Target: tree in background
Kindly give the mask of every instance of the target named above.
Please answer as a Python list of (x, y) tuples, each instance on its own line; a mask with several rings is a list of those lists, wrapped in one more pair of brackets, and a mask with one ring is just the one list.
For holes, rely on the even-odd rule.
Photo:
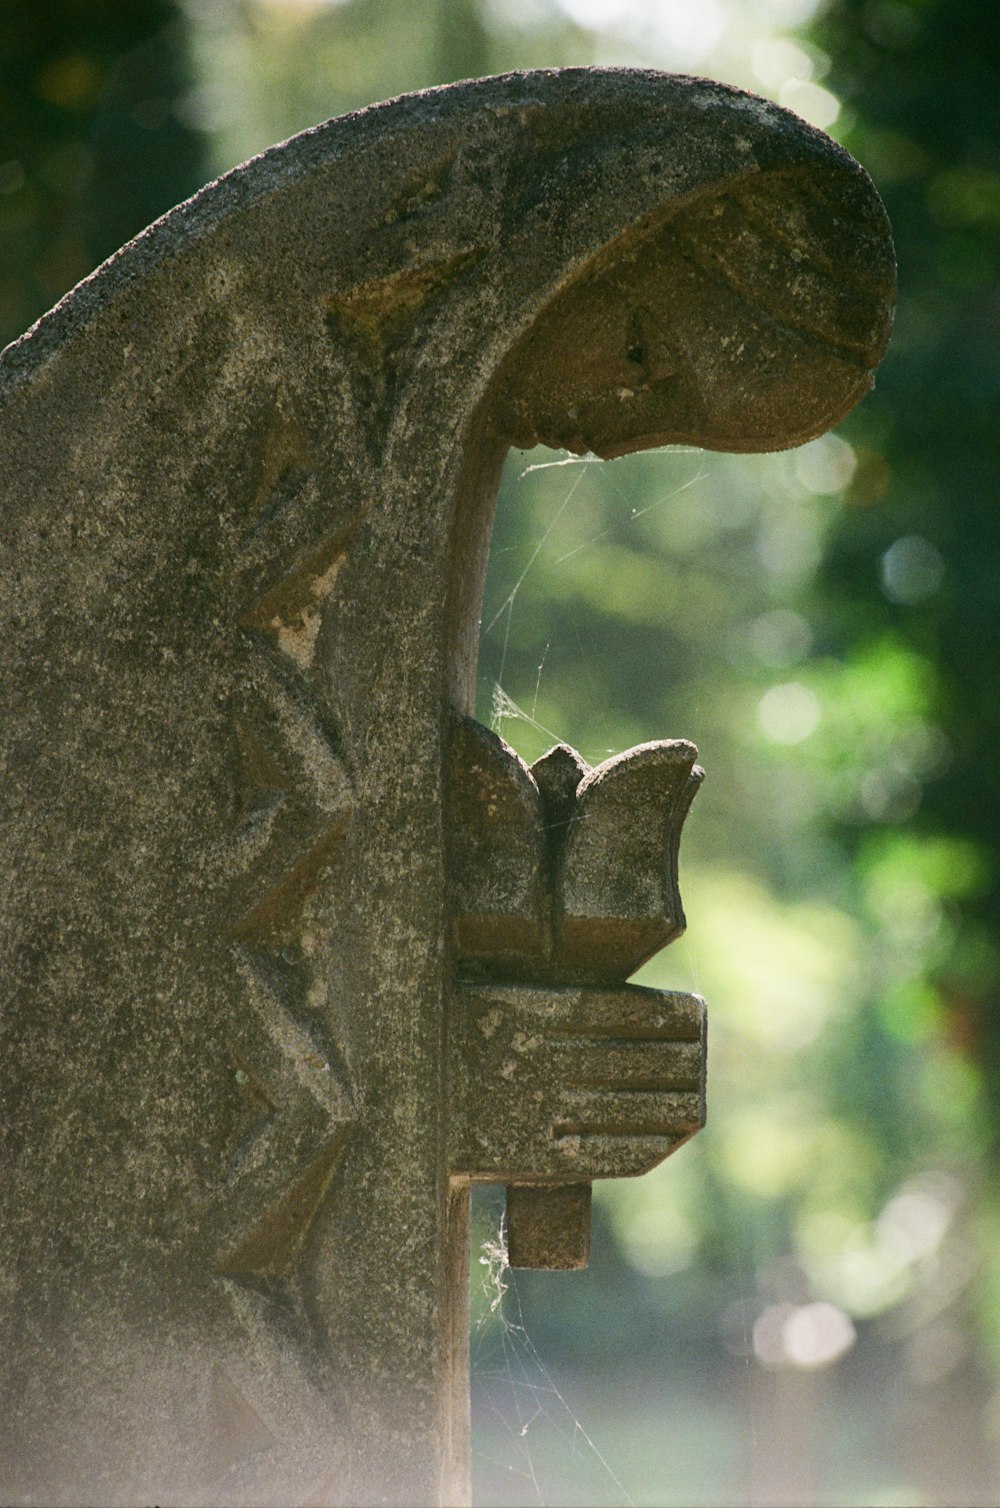
[(862, 881), (894, 874), (934, 937), (925, 985), (898, 1002), (897, 1023), (919, 1041), (933, 1025), (978, 1066), (984, 1077), (994, 1160), (1000, 1152), (1000, 963), (996, 925), (1000, 907), (1000, 768), (995, 741), (1000, 692), (1000, 524), (996, 422), (1000, 399), (1000, 38), (995, 7), (978, 0), (833, 0), (814, 33), (833, 61), (831, 79), (852, 112), (845, 143), (867, 163), (883, 194), (900, 248), (900, 300), (896, 333), (879, 379), (877, 406), (862, 410), (844, 427), (862, 457), (824, 563), (823, 588), (831, 644), (845, 663), (845, 680), (877, 665), (886, 683), (918, 680), (938, 733), (927, 747), (873, 761), (850, 815), (849, 845)]
[(14, 338), (82, 277), (150, 222), (200, 186), (204, 173), (204, 145), (200, 133), (184, 121), (184, 98), (192, 86), (184, 19), (176, 0), (8, 0), (0, 9), (0, 345)]

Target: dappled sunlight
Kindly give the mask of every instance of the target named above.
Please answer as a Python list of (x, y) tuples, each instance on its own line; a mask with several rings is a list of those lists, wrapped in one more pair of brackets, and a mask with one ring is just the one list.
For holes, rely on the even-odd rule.
[(558, 0), (559, 5), (569, 18), (581, 26), (599, 31), (617, 31), (659, 47), (674, 59), (676, 68), (697, 70), (711, 55), (725, 31), (727, 19), (726, 8), (721, 0), (703, 0), (695, 7), (684, 0), (598, 0)]
[[(906, 1180), (885, 1204), (874, 1220), (857, 1219), (831, 1207), (804, 1212), (797, 1225), (797, 1252), (818, 1289), (835, 1298), (858, 1319), (884, 1312), (923, 1288), (932, 1289), (940, 1277), (940, 1252), (965, 1201), (964, 1188), (952, 1174), (929, 1171)], [(964, 1253), (966, 1266), (972, 1253), (966, 1237), (949, 1255), (949, 1262)]]

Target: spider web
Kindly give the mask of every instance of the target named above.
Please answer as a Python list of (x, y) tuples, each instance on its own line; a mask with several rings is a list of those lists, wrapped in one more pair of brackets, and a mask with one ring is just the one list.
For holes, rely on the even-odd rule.
[[(508, 1439), (509, 1447), (502, 1459), (474, 1451), (474, 1461), (486, 1462), (510, 1482), (512, 1496), (504, 1501), (544, 1505), (551, 1502), (552, 1476), (590, 1479), (588, 1485), (601, 1495), (588, 1501), (610, 1502), (636, 1508), (635, 1501), (553, 1377), (529, 1333), (515, 1274), (508, 1264), (505, 1216), (493, 1209), (493, 1233), (481, 1242), (479, 1313), (471, 1334), (471, 1366), (476, 1385), (477, 1402), (495, 1417), (500, 1437)], [(567, 1462), (579, 1469), (567, 1471)], [(557, 1472), (544, 1469), (556, 1464)]]
[[(501, 1191), (491, 1190), (492, 1202), (484, 1212), (484, 1190), (473, 1194), (479, 1220), (488, 1212), (489, 1234), (480, 1233), (477, 1284), (475, 1276), (470, 1356), (473, 1385), (473, 1469), (487, 1495), (478, 1490), (474, 1501), (534, 1505), (579, 1504), (636, 1506), (636, 1500), (599, 1444), (597, 1425), (586, 1426), (578, 1411), (594, 1405), (570, 1398), (574, 1384), (553, 1375), (531, 1333), (516, 1273), (509, 1267)], [(513, 480), (509, 461), (505, 487), (509, 507), (510, 489), (541, 472), (568, 471), (565, 489), (553, 488), (544, 500), (540, 522), (532, 541), (502, 559), (491, 553), (488, 592), (495, 602), (484, 618), (483, 639), (488, 658), (497, 666), (489, 691), (490, 725), (499, 735), (510, 723), (555, 743), (566, 735), (536, 717), (549, 651), (557, 635), (574, 635), (574, 625), (564, 622), (553, 627), (538, 662), (532, 691), (519, 703), (504, 685), (516, 612), (540, 565), (558, 568), (606, 542), (616, 530), (625, 529), (704, 480), (703, 452), (692, 451), (698, 460), (690, 477), (661, 489), (642, 507), (633, 506), (608, 465), (594, 457), (566, 456), (522, 466)], [(571, 523), (571, 509), (594, 466), (601, 466), (602, 480), (618, 498), (614, 528), (602, 520), (584, 537), (562, 538), (560, 527)], [(554, 1284), (567, 1279), (552, 1273), (545, 1279)], [(620, 751), (600, 750), (599, 758)]]
[[(563, 736), (538, 720), (536, 714), (544, 669), (553, 640), (549, 637), (538, 663), (530, 712), (512, 696), (504, 685), (515, 610), (524, 589), (541, 561), (551, 556), (550, 566), (557, 568), (608, 541), (614, 532), (612, 526), (599, 527), (566, 549), (560, 545), (558, 530), (592, 468), (600, 467), (602, 483), (622, 504), (616, 511), (616, 527), (630, 527), (705, 480), (704, 452), (692, 447), (670, 447), (661, 452), (673, 458), (684, 455), (697, 456), (699, 463), (690, 477), (675, 485), (666, 487), (644, 506), (636, 507), (629, 503), (625, 487), (614, 478), (613, 465), (594, 456), (563, 455), (556, 459), (534, 462), (515, 471), (509, 458), (501, 494), (539, 474), (568, 468), (571, 476), (559, 501), (550, 506), (548, 519), (532, 543), (512, 583), (503, 585), (501, 601), (484, 616), (480, 652), (497, 666), (490, 685), (490, 728), (502, 735), (506, 722), (519, 723), (558, 743)], [(487, 595), (491, 595), (502, 574), (495, 549), (491, 551)], [(621, 751), (612, 748), (601, 750), (602, 758)], [(499, 650), (493, 640), (499, 628)]]

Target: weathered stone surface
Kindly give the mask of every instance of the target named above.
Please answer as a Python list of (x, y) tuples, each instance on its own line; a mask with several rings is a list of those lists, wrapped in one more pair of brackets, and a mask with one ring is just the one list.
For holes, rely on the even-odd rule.
[(704, 1123), (704, 1008), (700, 998), (623, 985), (616, 990), (468, 984), (457, 989), (451, 1015), (449, 1159), (453, 1172), (491, 1181), (573, 1183), (583, 1179), (634, 1175), (650, 1170)]
[[(449, 1163), (453, 1174), (482, 1179), (511, 1177), (507, 1224), (511, 1265), (556, 1268), (585, 1266), (590, 1229), (572, 1230), (573, 1216), (588, 1224), (590, 1201), (577, 1182), (557, 1186), (554, 1180), (620, 1176), (647, 1171), (704, 1124), (704, 1007), (699, 999), (634, 988), (623, 983), (650, 955), (683, 931), (684, 920), (676, 881), (680, 827), (702, 778), (693, 744), (682, 741), (645, 744), (592, 769), (566, 744), (553, 747), (529, 769), (500, 738), (454, 711), (449, 719), (446, 792), (447, 875), (456, 986), (448, 1006), (448, 1091)], [(529, 1180), (552, 1187), (529, 1194)]]
[(555, 959), (559, 970), (585, 978), (624, 979), (685, 929), (677, 880), (677, 865), (680, 830), (704, 773), (694, 763), (698, 751), (690, 743), (679, 741), (644, 744), (589, 771), (576, 791), (577, 814), (568, 835), (558, 877), (558, 917), (555, 941)]
[(449, 719), (447, 757), (448, 905), (456, 967), (461, 977), (549, 980), (560, 984), (623, 981), (684, 929), (684, 918), (676, 881), (680, 828), (703, 777), (693, 744), (680, 740), (644, 744), (591, 770), (568, 745), (555, 746), (529, 770), (507, 744), (473, 720), (452, 715)]
[[(5, 1503), (265, 1503), (459, 1500), (467, 1491), (466, 1288), (468, 1177), (569, 1181), (578, 1194), (527, 1191), (581, 1212), (581, 1183), (622, 1166), (621, 1143), (681, 1137), (699, 1120), (689, 1046), (649, 1024), (660, 1008), (616, 983), (622, 967), (681, 924), (672, 873), (639, 893), (621, 876), (608, 905), (637, 924), (609, 972), (583, 940), (602, 903), (587, 857), (615, 835), (613, 771), (581, 793), (562, 873), (564, 958), (533, 907), (553, 874), (533, 851), (534, 800), (575, 801), (573, 759), (562, 753), (502, 794), (511, 845), (488, 823), (464, 857), (451, 819), (490, 788), (492, 748), (463, 795), (444, 729), (471, 711), (479, 601), (496, 482), (507, 445), (542, 439), (607, 455), (670, 440), (755, 451), (803, 442), (834, 424), (866, 390), (888, 334), (893, 275), (887, 224), (870, 182), (842, 150), (784, 110), (720, 85), (641, 72), (571, 70), (486, 80), (397, 101), (317, 128), (245, 165), (160, 221), (73, 293), (0, 361), (3, 690), (2, 1133), (0, 1443)], [(488, 1046), (468, 1059), (475, 1010), (543, 1017), (565, 1085), (560, 1137), (595, 1136), (588, 1158), (556, 1157), (511, 1090), (525, 1156), (502, 1168), (476, 1151), (474, 1098), (456, 1083), (455, 1057), (507, 1084)], [(536, 977), (487, 922), (499, 897), (549, 971)], [(471, 898), (466, 912), (449, 897), (449, 843)], [(511, 1051), (548, 1093), (553, 1070), (511, 1041)], [(492, 856), (519, 879), (492, 889), (476, 868)], [(685, 794), (670, 777), (669, 850)], [(620, 1115), (629, 1080), (651, 1118)], [(464, 955), (497, 965), (478, 979), (456, 967)]]
[(586, 1267), (589, 1261), (592, 1182), (550, 1186), (534, 1184), (508, 1184), (506, 1191), (506, 1215), (508, 1223), (508, 1255), (512, 1267), (558, 1270), (576, 1270)]

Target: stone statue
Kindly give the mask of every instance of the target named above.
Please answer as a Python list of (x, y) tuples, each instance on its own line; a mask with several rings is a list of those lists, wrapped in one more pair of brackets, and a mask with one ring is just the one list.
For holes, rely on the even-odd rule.
[(750, 452), (795, 445), (826, 431), (867, 391), (889, 333), (894, 267), (885, 216), (868, 178), (837, 145), (784, 110), (730, 87), (648, 72), (568, 70), (481, 80), (398, 100), (315, 128), (237, 169), (162, 219), (78, 287), (0, 360), (3, 511), (2, 1127), (0, 1497), (13, 1504), (461, 1502), (468, 1494), (467, 1285), (469, 1180), (507, 1182), (512, 1261), (555, 1266), (585, 1262), (590, 1180), (649, 1168), (703, 1122), (702, 1003), (625, 984), (629, 973), (684, 925), (675, 879), (678, 832), (700, 775), (689, 743), (648, 744), (592, 771), (562, 746), (531, 768), (471, 718), (480, 598), (497, 481), (507, 447), (543, 443), (606, 456), (673, 442)]

